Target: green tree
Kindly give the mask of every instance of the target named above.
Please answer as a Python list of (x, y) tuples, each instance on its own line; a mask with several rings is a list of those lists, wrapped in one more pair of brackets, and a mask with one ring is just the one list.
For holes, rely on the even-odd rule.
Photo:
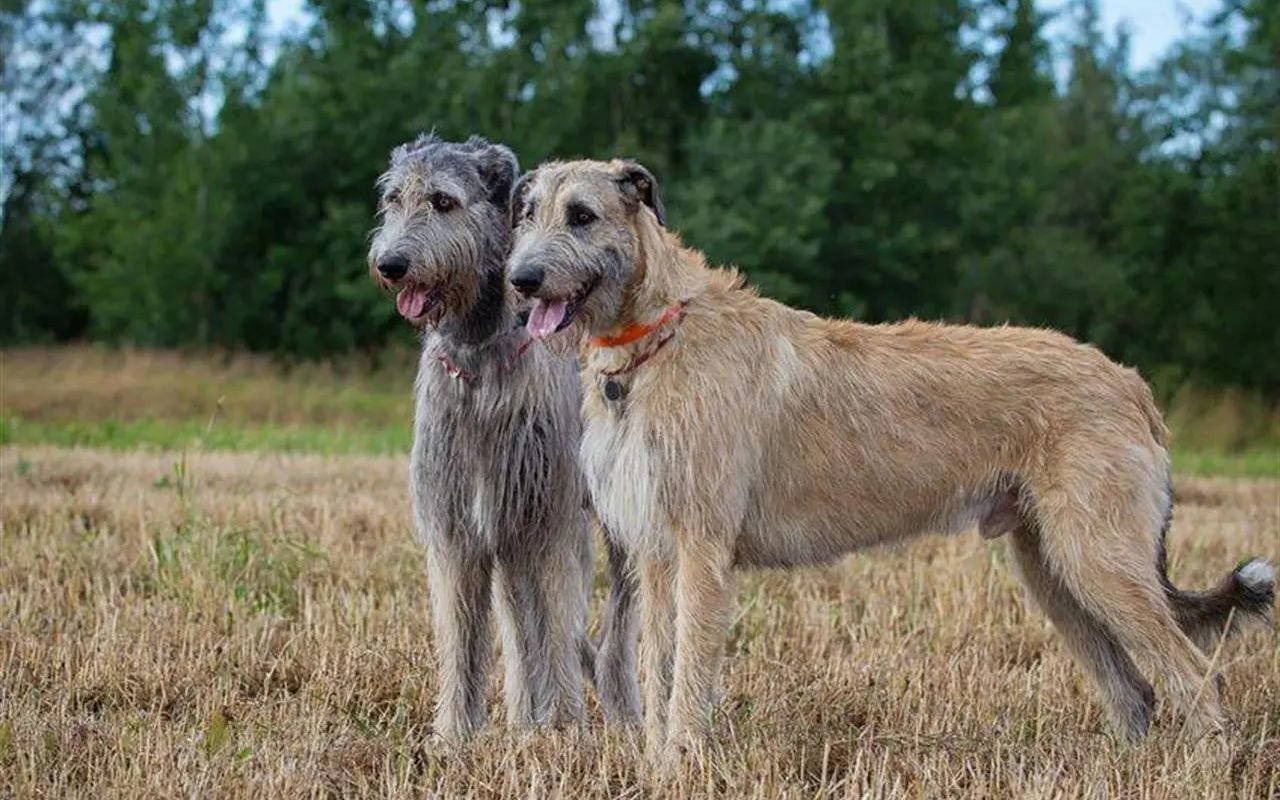
[(911, 315), (940, 316), (949, 310), (964, 238), (961, 199), (977, 165), (970, 160), (980, 112), (973, 100), (970, 78), (976, 55), (963, 41), (965, 28), (972, 23), (972, 9), (958, 0), (928, 0), (908, 6), (883, 0), (823, 4), (831, 32), (832, 54), (820, 65), (816, 95), (812, 101), (817, 127), (839, 167), (827, 211), (831, 233), (823, 241), (821, 258), (825, 266), (826, 290), (814, 298), (822, 311), (862, 311), (873, 320)]
[(1280, 62), (1280, 13), (1272, 3), (1228, 0), (1201, 31), (1185, 39), (1146, 82), (1147, 125), (1158, 145), (1126, 206), (1118, 237), (1134, 267), (1133, 282), (1139, 326), (1129, 334), (1135, 361), (1157, 364), (1175, 376), (1249, 387), (1280, 395), (1280, 367), (1273, 355), (1280, 347), (1273, 311), (1280, 294), (1280, 140)]
[[(1075, 21), (1064, 41), (1050, 42), (1034, 0), (789, 0), (546, 0), (402, 3), (391, 0), (311, 0), (298, 31), (274, 40), (267, 29), (265, 0), (19, 0), (0, 15), (5, 160), (0, 170), (0, 337), (7, 341), (91, 336), (153, 345), (217, 345), (308, 357), (379, 346), (411, 336), (365, 275), (365, 236), (374, 222), (374, 183), (392, 147), (426, 129), (456, 139), (476, 132), (513, 144), (526, 168), (551, 157), (634, 157), (655, 169), (667, 193), (671, 224), (715, 261), (737, 264), (767, 292), (796, 305), (876, 320), (915, 315), (1056, 326), (1163, 377), (1247, 385), (1280, 395), (1272, 305), (1280, 289), (1277, 152), (1280, 28), (1274, 2), (1233, 0), (1188, 34), (1159, 70), (1136, 75), (1127, 63), (1126, 37), (1102, 31), (1095, 1), (1077, 0), (1059, 12)], [(1051, 43), (1069, 54), (1064, 85), (1055, 85)]]
[(836, 164), (819, 137), (794, 122), (764, 119), (735, 122), (717, 118), (693, 141), (689, 157), (700, 166), (696, 175), (675, 185), (672, 224), (715, 262), (739, 266), (764, 292), (784, 301), (804, 305), (812, 304), (816, 290), (823, 285), (825, 274), (819, 258), (821, 242), (828, 231), (826, 207), (836, 176)]
[(79, 4), (72, 2), (21, 0), (0, 7), (0, 292), (0, 342), (64, 339), (83, 334), (87, 321), (84, 306), (72, 283), (70, 262), (57, 256), (57, 220), (77, 213), (90, 190), (85, 180), (83, 155), (93, 134), (82, 89), (94, 72), (92, 48), (86, 43), (90, 26), (84, 22)]
[(993, 34), (1003, 43), (993, 65), (989, 86), (997, 106), (1003, 108), (1042, 104), (1052, 101), (1054, 97), (1049, 48), (1042, 29), (1048, 17), (1036, 10), (1034, 0), (1005, 0), (997, 5), (997, 9), (1002, 15)]

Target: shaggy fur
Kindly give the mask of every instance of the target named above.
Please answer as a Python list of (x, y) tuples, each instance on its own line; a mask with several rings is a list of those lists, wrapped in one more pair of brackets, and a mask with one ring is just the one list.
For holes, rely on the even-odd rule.
[[(416, 530), (427, 548), (439, 682), (435, 731), (447, 739), (463, 739), (484, 724), (491, 599), (496, 603), (506, 665), (504, 686), (509, 724), (565, 723), (583, 718), (582, 674), (593, 658), (584, 630), (593, 564), (581, 476), (574, 457), (581, 433), (575, 364), (531, 343), (521, 328), (503, 270), (510, 239), (509, 198), (519, 168), (510, 149), (475, 138), (458, 145), (427, 136), (394, 150), (389, 171), (381, 178), (383, 223), (374, 234), (369, 253), (370, 274), (385, 288), (398, 291), (398, 310), (424, 332), (417, 384), (410, 485)], [(628, 647), (607, 640), (602, 670), (611, 680), (601, 699), (610, 715), (625, 720), (638, 715), (633, 664), (625, 660)], [(615, 582), (614, 595), (629, 599), (632, 587)], [(625, 623), (608, 627), (626, 633)]]
[[(521, 179), (512, 208), (518, 224), (510, 262), (511, 283), (536, 301), (529, 324), (538, 336), (562, 329), (613, 340), (588, 344), (582, 370), (584, 433), (580, 455), (593, 500), (608, 528), (638, 562), (642, 595), (647, 745), (659, 754), (700, 739), (709, 729), (722, 644), (731, 613), (733, 567), (791, 567), (829, 562), (855, 550), (931, 532), (954, 533), (975, 526), (989, 539), (1009, 534), (1023, 580), (1094, 684), (1112, 719), (1128, 735), (1139, 738), (1150, 725), (1155, 695), (1132, 658), (1157, 671), (1196, 732), (1217, 733), (1225, 724), (1204, 646), (1235, 617), (1270, 613), (1275, 579), (1264, 561), (1245, 564), (1214, 591), (1198, 595), (1174, 589), (1164, 574), (1163, 536), (1172, 503), (1165, 427), (1144, 380), (1096, 350), (1055, 332), (1014, 327), (980, 328), (917, 322), (875, 326), (827, 319), (757, 296), (734, 270), (708, 268), (702, 256), (666, 230), (658, 185), (643, 166), (617, 161), (550, 163)], [(664, 320), (628, 342), (628, 325)]]

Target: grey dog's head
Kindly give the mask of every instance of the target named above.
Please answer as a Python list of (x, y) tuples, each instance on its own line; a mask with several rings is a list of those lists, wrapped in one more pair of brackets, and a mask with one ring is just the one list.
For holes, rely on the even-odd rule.
[(556, 162), (543, 165), (521, 179), (513, 192), (512, 211), (515, 237), (509, 261), (509, 279), (518, 292), (534, 300), (527, 327), (532, 336), (542, 339), (579, 321), (588, 333), (597, 334), (610, 329), (621, 319), (629, 290), (642, 278), (644, 242), (665, 226), (665, 216), (657, 181), (647, 169), (634, 162), (617, 160), (608, 162), (592, 161)]
[(373, 233), (368, 254), (370, 274), (384, 290), (396, 292), (397, 311), (419, 328), (465, 317), (485, 295), (493, 295), (495, 285), (501, 298), (503, 264), (510, 241), (509, 197), (520, 168), (512, 150), (474, 135), (464, 143), (445, 142), (428, 133), (392, 151), (389, 168), (379, 179), (381, 224)]

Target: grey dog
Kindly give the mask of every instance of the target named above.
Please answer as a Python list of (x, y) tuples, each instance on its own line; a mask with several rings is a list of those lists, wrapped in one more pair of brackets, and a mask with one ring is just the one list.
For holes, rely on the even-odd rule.
[(629, 723), (639, 718), (639, 697), (635, 675), (633, 583), (618, 551), (610, 549), (612, 590), (599, 664), (585, 629), (593, 564), (590, 529), (582, 477), (575, 458), (581, 434), (577, 364), (533, 343), (523, 330), (503, 269), (511, 238), (510, 195), (519, 170), (513, 151), (475, 136), (460, 145), (426, 135), (393, 150), (389, 170), (379, 178), (381, 224), (373, 233), (368, 258), (371, 276), (386, 290), (396, 292), (397, 311), (423, 333), (417, 384), (410, 487), (416, 531), (426, 546), (439, 684), (434, 727), (437, 735), (454, 740), (467, 738), (485, 723), (491, 604), (496, 604), (503, 646), (508, 724), (516, 725), (564, 724), (584, 718), (583, 673), (596, 678), (607, 717)]

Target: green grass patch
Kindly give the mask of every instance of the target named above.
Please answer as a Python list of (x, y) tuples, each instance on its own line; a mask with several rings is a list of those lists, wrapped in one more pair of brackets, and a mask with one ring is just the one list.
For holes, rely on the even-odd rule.
[[(311, 453), (327, 455), (372, 455), (407, 454), (411, 445), (412, 433), (409, 423), (392, 425), (378, 424), (356, 427), (345, 423), (244, 425), (220, 421), (213, 422), (158, 420), (44, 421), (9, 416), (0, 418), (0, 444), (42, 444), (120, 449), (180, 450), (193, 448), (230, 451)], [(1173, 451), (1174, 470), (1181, 474), (1280, 478), (1280, 442), (1267, 442), (1235, 453), (1205, 448)]]
[(1210, 450), (1174, 450), (1172, 459), (1175, 473), (1214, 476), (1280, 478), (1280, 443), (1246, 449), (1240, 452), (1226, 452)]
[(327, 455), (357, 455), (407, 454), (413, 438), (409, 424), (357, 426), (336, 423), (331, 425), (235, 425), (223, 422), (152, 420), (39, 421), (7, 416), (0, 419), (0, 445), (23, 444), (43, 444), (118, 449), (137, 449), (180, 450), (194, 448), (208, 450), (313, 453)]

